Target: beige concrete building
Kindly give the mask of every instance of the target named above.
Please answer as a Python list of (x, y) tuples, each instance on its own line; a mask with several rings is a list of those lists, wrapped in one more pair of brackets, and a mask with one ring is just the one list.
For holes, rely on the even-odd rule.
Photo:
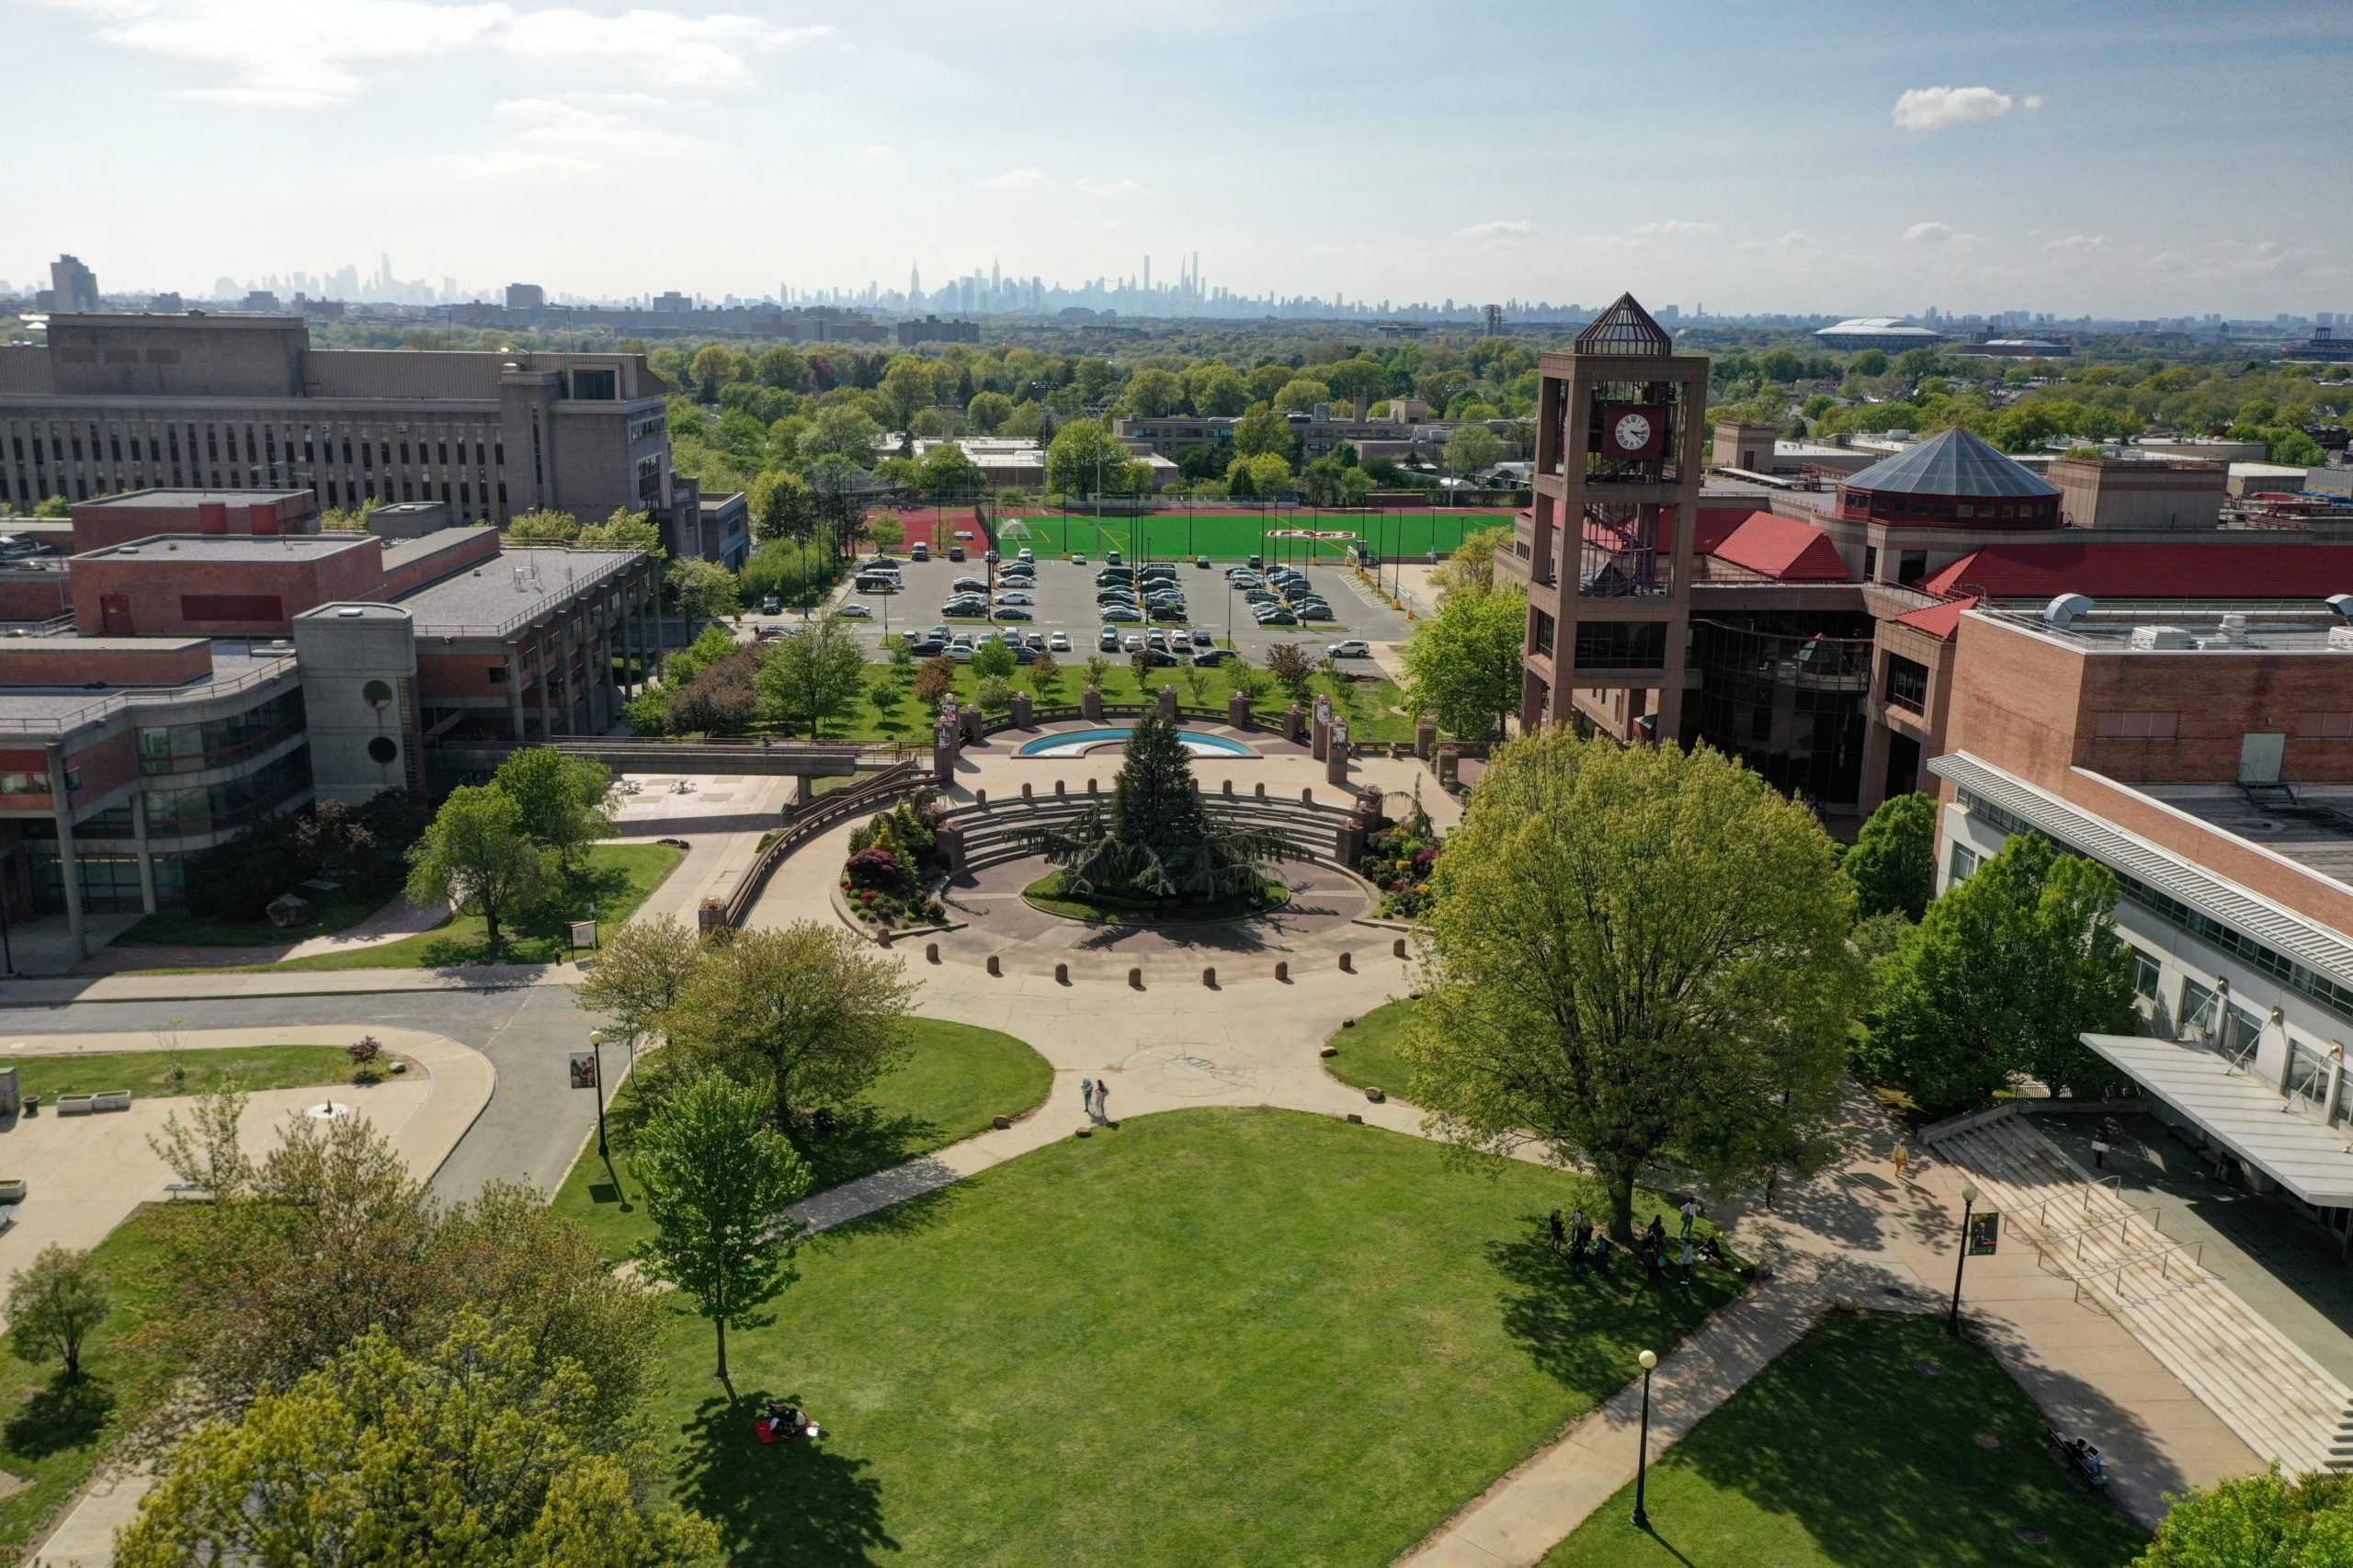
[(2067, 457), (2051, 462), (2046, 477), (2059, 488), (2061, 515), (2067, 527), (2091, 528), (2211, 529), (2218, 526), (2226, 491), (2226, 471), (2221, 463), (2183, 460), (2135, 460)]
[(43, 346), (0, 347), (0, 500), (21, 511), (53, 494), (79, 501), (130, 490), (311, 490), (322, 508), (438, 500), (459, 519), (497, 522), (544, 506), (600, 519), (617, 507), (654, 511), (669, 524), (674, 498), (662, 386), (639, 354), (318, 350), (300, 317), (185, 315), (57, 315)]

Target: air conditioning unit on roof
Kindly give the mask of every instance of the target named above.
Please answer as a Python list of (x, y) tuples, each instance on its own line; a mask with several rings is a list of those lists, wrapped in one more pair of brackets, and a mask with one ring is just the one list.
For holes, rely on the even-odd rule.
[(2197, 642), (2188, 631), (2181, 627), (2158, 625), (2137, 627), (2131, 632), (2130, 646), (2136, 650), (2191, 650), (2197, 648)]

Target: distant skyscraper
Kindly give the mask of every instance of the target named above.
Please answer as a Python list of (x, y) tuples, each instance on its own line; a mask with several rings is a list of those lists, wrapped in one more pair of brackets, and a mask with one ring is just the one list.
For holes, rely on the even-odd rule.
[(1147, 253), (1142, 259), (1142, 290), (1148, 294), (1152, 290), (1151, 274), (1151, 258)]
[(49, 308), (62, 312), (96, 312), (99, 308), (99, 293), (94, 272), (72, 255), (66, 254), (51, 265), (52, 301)]
[(909, 289), (908, 292), (910, 304), (916, 302), (920, 298), (922, 291), (919, 266), (911, 266)]

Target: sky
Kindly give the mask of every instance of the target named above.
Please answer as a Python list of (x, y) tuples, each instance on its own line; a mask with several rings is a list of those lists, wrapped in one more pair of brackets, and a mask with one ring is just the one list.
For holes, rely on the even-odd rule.
[(114, 288), (210, 292), (214, 278), (358, 267), (476, 289), (520, 279), (585, 295), (773, 295), (781, 285), (904, 288), (914, 265), (930, 288), (977, 267), (1074, 285), (1100, 274), (1171, 280), (1192, 251), (1212, 287), (1372, 300), (1605, 301), (1621, 290), (1688, 310), (1866, 314), (2023, 310), (2124, 316), (2352, 311), (2353, 8), (2337, 0), (1810, 4), (1456, 0), (1191, 0), (1132, 7), (1051, 0), (627, 4), (523, 0), (0, 0), (10, 59), (10, 198), (0, 231), (0, 275), (20, 285), (70, 250)]

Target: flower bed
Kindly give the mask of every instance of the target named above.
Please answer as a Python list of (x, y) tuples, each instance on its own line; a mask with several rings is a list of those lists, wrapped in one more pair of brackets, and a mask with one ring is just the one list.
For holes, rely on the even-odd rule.
[(946, 871), (936, 849), (937, 807), (928, 795), (881, 812), (853, 832), (839, 882), (850, 915), (863, 924), (889, 928), (939, 924), (947, 913), (936, 891)]
[(1444, 847), (1417, 797), (1404, 822), (1385, 823), (1370, 835), (1353, 868), (1381, 893), (1381, 901), (1373, 915), (1375, 918), (1408, 920), (1419, 917), (1428, 906), (1430, 870)]

